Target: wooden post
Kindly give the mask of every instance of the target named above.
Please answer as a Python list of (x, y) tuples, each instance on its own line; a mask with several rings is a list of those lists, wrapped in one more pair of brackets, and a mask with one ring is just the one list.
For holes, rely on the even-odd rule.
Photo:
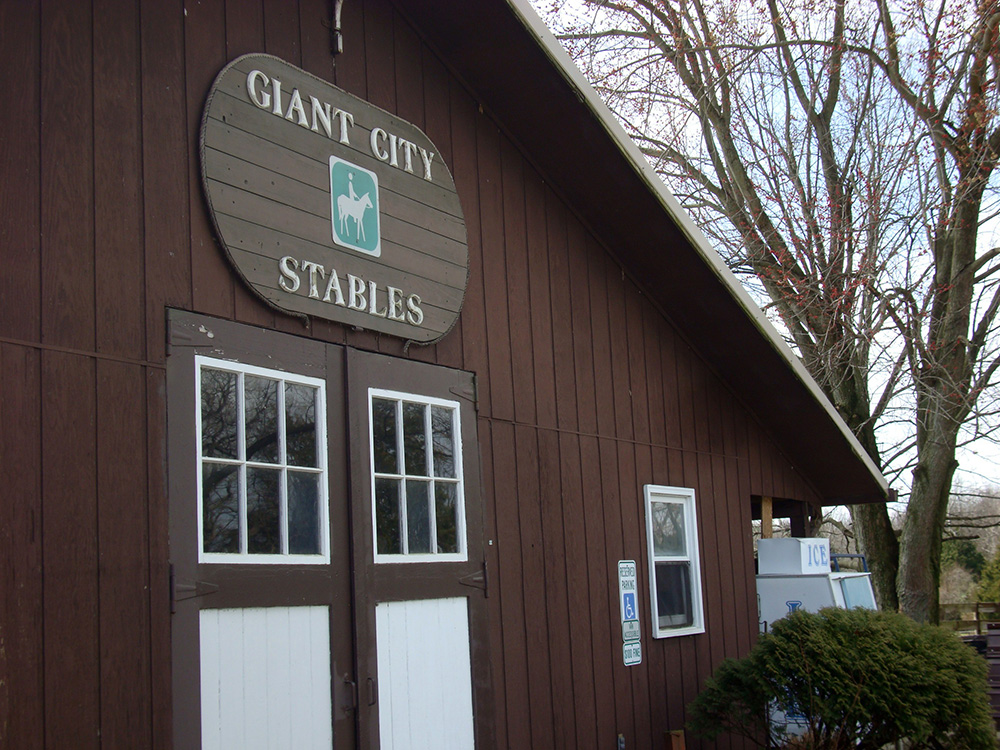
[(773, 515), (772, 498), (768, 496), (764, 496), (761, 500), (761, 538), (772, 538), (773, 532)]
[(685, 739), (683, 730), (674, 730), (668, 732), (665, 737), (666, 741), (665, 745), (667, 750), (686, 750)]
[(791, 536), (795, 538), (803, 538), (808, 536), (809, 507), (805, 502), (797, 503), (798, 507), (792, 511), (789, 519), (790, 531)]

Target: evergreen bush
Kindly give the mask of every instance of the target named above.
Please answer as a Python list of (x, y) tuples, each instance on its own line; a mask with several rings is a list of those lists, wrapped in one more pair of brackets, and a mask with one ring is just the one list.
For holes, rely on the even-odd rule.
[(980, 577), (977, 592), (977, 600), (981, 602), (995, 602), (1000, 601), (1000, 548), (994, 557), (984, 568)]
[[(763, 746), (784, 746), (817, 750), (876, 749), (902, 739), (911, 748), (995, 749), (997, 745), (986, 692), (986, 662), (953, 634), (935, 626), (918, 624), (901, 614), (858, 609), (824, 609), (819, 614), (797, 611), (774, 623), (771, 632), (762, 635), (747, 657), (723, 662), (690, 707), (689, 730), (711, 740), (726, 731), (741, 735)], [(805, 735), (795, 738), (770, 725), (768, 714), (771, 707), (804, 715), (809, 727)]]

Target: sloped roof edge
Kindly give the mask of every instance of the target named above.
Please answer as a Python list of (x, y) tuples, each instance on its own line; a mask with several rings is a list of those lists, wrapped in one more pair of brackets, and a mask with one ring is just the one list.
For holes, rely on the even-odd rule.
[(707, 238), (683, 208), (608, 107), (527, 0), (506, 0), (521, 22), (572, 88), (576, 91), (622, 153), (710, 268), (732, 295), (774, 350), (794, 373), (838, 428), (856, 456), (866, 467), (883, 491), (884, 496), (889, 497), (889, 486), (887, 481), (800, 359), (783, 339), (709, 242)]

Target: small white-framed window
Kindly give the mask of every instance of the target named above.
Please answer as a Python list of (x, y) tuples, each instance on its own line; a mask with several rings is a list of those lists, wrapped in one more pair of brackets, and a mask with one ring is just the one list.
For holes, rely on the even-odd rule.
[(646, 485), (644, 491), (645, 497), (653, 637), (661, 638), (705, 632), (704, 623), (700, 565), (694, 489), (654, 485)]
[(369, 389), (370, 443), (372, 474), (372, 522), (375, 562), (424, 562), (463, 561), (467, 559), (460, 415), (459, 402), (393, 391)]
[(326, 459), (325, 382), (319, 379), (201, 356), (195, 357), (198, 449), (198, 501), (199, 561), (213, 563), (328, 563), (330, 558)]

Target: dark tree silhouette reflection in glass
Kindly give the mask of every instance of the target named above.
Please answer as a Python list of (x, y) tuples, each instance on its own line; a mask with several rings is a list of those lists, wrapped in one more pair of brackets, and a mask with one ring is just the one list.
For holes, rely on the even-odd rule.
[(201, 371), (202, 519), (204, 552), (262, 555), (321, 553), (320, 465), (316, 421), (318, 388), (275, 379), (205, 367)]
[(399, 399), (373, 397), (371, 404), (376, 544), (377, 554), (453, 554), (461, 552), (459, 539), (460, 481), (457, 471), (455, 436), (457, 414), (455, 408)]

